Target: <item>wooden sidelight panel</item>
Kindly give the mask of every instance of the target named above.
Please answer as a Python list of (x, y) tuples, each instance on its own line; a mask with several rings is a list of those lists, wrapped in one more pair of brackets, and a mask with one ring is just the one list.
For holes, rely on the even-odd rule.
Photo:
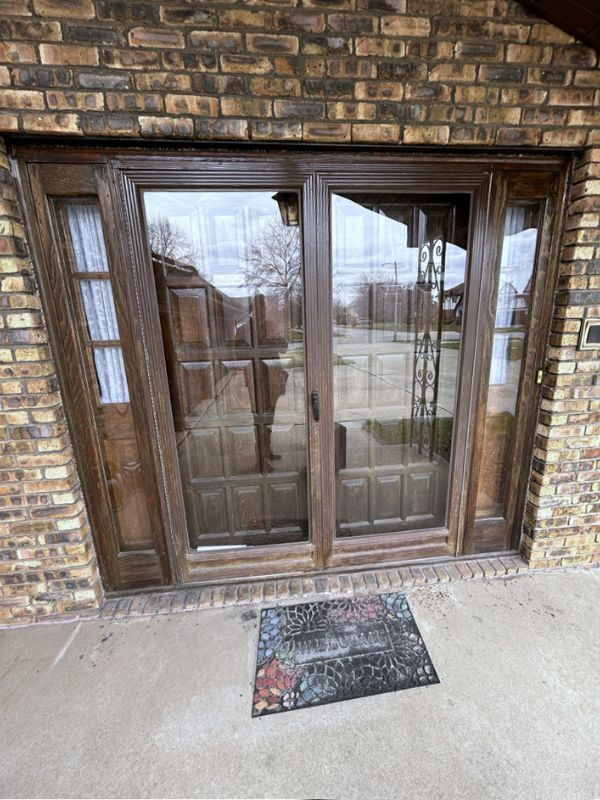
[(566, 181), (564, 171), (524, 171), (503, 172), (498, 177), (504, 188), (504, 202), (498, 220), (498, 248), (493, 270), (485, 277), (480, 351), (483, 365), (478, 393), (475, 445), (462, 552), (468, 554), (510, 550), (518, 547), (532, 454), (533, 441), (544, 366), (544, 349), (552, 308), (553, 289), (556, 281), (557, 254)]
[(21, 171), (22, 185), (32, 199), (30, 222), (45, 302), (50, 311), (49, 322), (64, 388), (63, 395), (106, 588), (120, 589), (171, 582), (159, 511), (154, 466), (147, 447), (148, 429), (140, 383), (139, 365), (133, 357), (131, 325), (132, 312), (116, 243), (112, 209), (107, 190), (106, 169), (103, 165), (69, 166), (30, 163)]

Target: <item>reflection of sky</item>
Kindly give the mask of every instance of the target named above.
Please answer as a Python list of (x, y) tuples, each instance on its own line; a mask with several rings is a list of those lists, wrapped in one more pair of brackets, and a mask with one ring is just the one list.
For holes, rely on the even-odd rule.
[[(364, 275), (376, 272), (378, 280), (383, 273), (402, 284), (415, 284), (418, 274), (419, 248), (407, 246), (408, 228), (406, 224), (371, 210), (345, 197), (333, 195), (332, 237), (334, 282), (337, 293), (342, 292), (347, 298), (354, 293), (354, 287)], [(445, 266), (445, 286), (451, 288), (465, 281), (466, 250), (447, 242)]]
[(234, 191), (159, 192), (153, 191), (144, 192), (144, 201), (148, 222), (161, 218), (166, 219), (186, 235), (201, 257), (201, 262), (197, 265), (203, 273), (210, 275), (211, 281), (216, 287), (232, 296), (247, 296), (250, 290), (243, 285), (244, 279), (241, 271), (246, 265), (245, 256), (247, 247), (256, 237), (264, 225), (270, 221), (281, 222), (277, 204), (272, 198), (277, 190), (265, 191)]
[[(408, 225), (371, 210), (345, 197), (334, 195), (332, 205), (333, 211), (332, 230), (334, 283), (337, 294), (343, 294), (347, 300), (354, 294), (354, 286), (366, 275), (372, 274), (374, 279), (380, 281), (384, 275), (403, 284), (413, 284), (417, 277), (419, 249), (407, 245)], [(524, 291), (531, 276), (534, 262), (537, 234), (536, 229), (530, 228), (504, 238), (501, 266), (501, 283), (511, 282), (519, 293)], [(465, 281), (466, 251), (452, 243), (447, 243), (445, 266), (445, 288), (449, 289)]]
[[(276, 191), (150, 191), (143, 193), (148, 222), (163, 217), (185, 234), (201, 258), (200, 268), (218, 288), (234, 296), (248, 295), (241, 272), (245, 265), (246, 248), (255, 238), (265, 224), (271, 221), (281, 223), (277, 204), (272, 198)], [(337, 292), (352, 295), (356, 284), (365, 273), (383, 273), (400, 283), (411, 284), (415, 282), (418, 268), (418, 248), (407, 246), (407, 225), (384, 215), (376, 213), (345, 197), (333, 195), (332, 240), (334, 281)], [(536, 244), (536, 229), (527, 229), (503, 239), (501, 283), (511, 282), (520, 293), (524, 290), (531, 276)], [(466, 251), (449, 242), (446, 249), (445, 286), (450, 288), (464, 282)]]

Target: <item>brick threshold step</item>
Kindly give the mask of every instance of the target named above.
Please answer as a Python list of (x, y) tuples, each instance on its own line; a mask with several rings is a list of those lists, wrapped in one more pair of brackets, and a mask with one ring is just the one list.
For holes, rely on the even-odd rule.
[(193, 588), (159, 589), (122, 596), (108, 597), (99, 607), (44, 617), (31, 617), (0, 626), (0, 630), (29, 626), (33, 624), (56, 624), (82, 620), (121, 619), (173, 614), (197, 610), (291, 602), (328, 597), (344, 597), (398, 591), (419, 587), (464, 581), (511, 578), (549, 572), (563, 572), (575, 569), (600, 568), (598, 563), (553, 567), (531, 568), (518, 554), (486, 558), (458, 560), (443, 563), (358, 571), (349, 573), (337, 573), (277, 579), (269, 579), (231, 584), (205, 586)]
[(199, 609), (279, 603), (328, 597), (354, 596), (401, 590), (423, 585), (514, 576), (530, 572), (525, 562), (517, 555), (482, 559), (455, 561), (441, 564), (367, 570), (348, 573), (336, 573), (267, 580), (192, 588), (179, 588), (173, 591), (159, 591), (136, 594), (132, 596), (106, 599), (102, 607), (96, 610), (96, 618), (111, 619), (177, 613)]
[[(498, 579), (556, 571), (563, 572), (578, 567), (531, 568), (518, 554), (485, 558), (455, 560), (451, 562), (369, 570), (340, 574), (336, 573), (198, 587), (148, 591), (124, 596), (106, 598), (100, 607), (45, 617), (31, 617), (1, 626), (4, 630), (35, 624), (49, 624), (82, 620), (119, 619), (172, 614), (204, 609), (288, 602), (329, 597), (360, 595), (403, 590), (421, 586), (473, 580)], [(587, 564), (578, 568), (589, 568)]]

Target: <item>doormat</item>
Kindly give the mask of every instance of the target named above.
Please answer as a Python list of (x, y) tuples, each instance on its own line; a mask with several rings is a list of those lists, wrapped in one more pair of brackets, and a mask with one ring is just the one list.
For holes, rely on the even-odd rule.
[(437, 675), (404, 594), (392, 593), (359, 598), (316, 602), (265, 609), (261, 616), (252, 716), (258, 716), (439, 683)]

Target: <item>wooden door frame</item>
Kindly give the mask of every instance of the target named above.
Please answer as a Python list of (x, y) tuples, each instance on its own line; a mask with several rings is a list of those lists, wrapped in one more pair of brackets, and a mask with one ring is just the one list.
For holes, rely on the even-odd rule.
[[(137, 310), (142, 322), (142, 340), (148, 371), (149, 388), (153, 406), (154, 432), (158, 443), (162, 490), (168, 502), (172, 555), (181, 582), (202, 582), (306, 572), (316, 569), (315, 541), (319, 542), (322, 513), (318, 477), (323, 473), (319, 461), (319, 427), (308, 412), (310, 391), (319, 383), (315, 369), (319, 356), (317, 307), (314, 251), (316, 224), (311, 196), (314, 192), (314, 172), (300, 164), (260, 159), (253, 162), (244, 157), (206, 160), (162, 159), (148, 165), (147, 159), (118, 159), (113, 165), (113, 194), (116, 203), (121, 199), (121, 241), (129, 243), (129, 262), (138, 300)], [(241, 189), (299, 190), (302, 196), (305, 354), (305, 401), (307, 428), (307, 493), (310, 538), (308, 542), (256, 546), (237, 551), (196, 553), (190, 550), (167, 374), (150, 252), (147, 244), (141, 194), (144, 190), (185, 189)]]
[[(19, 168), (16, 173), (28, 219), (28, 229), (40, 275), (44, 305), (51, 310), (49, 322), (61, 385), (70, 386), (69, 357), (61, 351), (66, 332), (55, 320), (42, 244), (34, 227), (35, 205), (26, 175), (28, 162), (103, 165), (107, 170), (106, 190), (117, 235), (114, 245), (122, 269), (132, 273), (130, 298), (136, 355), (140, 365), (140, 386), (147, 409), (149, 442), (158, 477), (160, 510), (173, 582), (201, 583), (300, 574), (326, 568), (333, 570), (452, 558), (459, 552), (473, 502), (472, 479), (481, 432), (480, 400), (487, 346), (476, 334), (484, 323), (485, 278), (494, 268), (501, 239), (498, 216), (503, 203), (503, 172), (562, 172), (557, 210), (564, 217), (567, 180), (564, 174), (568, 156), (533, 156), (525, 158), (498, 154), (459, 155), (446, 153), (427, 153), (315, 151), (307, 148), (269, 149), (263, 152), (230, 150), (154, 153), (114, 147), (42, 149), (28, 143), (17, 147)], [(211, 164), (211, 187), (300, 188), (304, 191), (304, 269), (316, 271), (316, 280), (305, 281), (305, 323), (329, 331), (331, 315), (329, 296), (329, 240), (322, 221), (328, 219), (329, 190), (355, 188), (358, 178), (405, 191), (439, 193), (445, 175), (453, 177), (446, 193), (469, 193), (472, 197), (469, 230), (469, 295), (460, 358), (460, 380), (456, 401), (469, 411), (456, 420), (458, 434), (466, 444), (453, 480), (454, 506), (451, 535), (441, 534), (435, 542), (424, 547), (424, 539), (433, 539), (431, 530), (394, 534), (375, 535), (369, 542), (340, 542), (334, 555), (327, 539), (331, 524), (333, 480), (324, 480), (320, 486), (312, 486), (311, 528), (314, 545), (270, 545), (247, 549), (240, 554), (189, 554), (178, 464), (174, 452), (174, 432), (152, 270), (142, 224), (139, 193), (144, 188), (190, 188), (207, 186), (206, 167)], [(553, 303), (548, 286), (555, 287), (560, 230), (556, 225), (548, 249), (547, 287), (536, 286), (535, 292), (543, 295), (537, 351), (538, 362), (545, 348)], [(312, 382), (318, 386), (324, 407), (331, 409), (331, 348), (318, 348), (313, 335), (306, 363), (312, 363)], [(309, 473), (318, 470), (332, 457), (333, 432), (329, 413), (322, 416), (320, 435), (315, 425), (309, 426)], [(81, 475), (87, 475), (89, 442), (74, 440)], [(538, 406), (530, 412), (523, 443), (532, 442)], [(71, 422), (77, 411), (65, 391), (65, 408)], [(484, 247), (485, 230), (491, 235), (495, 245)], [(523, 488), (529, 473), (523, 468), (518, 478)], [(515, 512), (514, 533), (523, 508)], [(99, 506), (86, 495), (89, 509)], [(91, 513), (95, 535), (101, 535)], [(110, 575), (109, 567), (103, 562), (103, 574)], [(313, 388), (307, 375), (306, 392)], [(465, 365), (473, 365), (467, 379)], [(315, 550), (324, 556), (316, 561)]]
[[(61, 164), (19, 161), (17, 176), (24, 209), (28, 235), (36, 265), (43, 305), (48, 311), (46, 319), (61, 386), (69, 388), (62, 395), (88, 513), (96, 544), (97, 555), (106, 587), (114, 590), (169, 584), (173, 580), (166, 552), (164, 532), (158, 520), (161, 516), (160, 495), (154, 487), (154, 472), (145, 452), (140, 449), (152, 530), (153, 549), (123, 551), (119, 548), (116, 519), (111, 507), (109, 486), (104, 464), (95, 411), (97, 390), (92, 385), (84, 368), (85, 358), (79, 335), (80, 321), (72, 295), (71, 282), (68, 278), (52, 204), (54, 199), (96, 197), (101, 212), (109, 269), (107, 276), (112, 282), (117, 317), (123, 343), (135, 341), (136, 319), (130, 313), (131, 304), (118, 245), (107, 233), (106, 227), (115, 224), (114, 208), (108, 187), (107, 167), (104, 163), (76, 164), (66, 171)], [(137, 432), (149, 431), (144, 396), (131, 392), (129, 403)], [(128, 385), (133, 388), (140, 380), (139, 364), (124, 345), (123, 352)]]
[[(181, 582), (220, 580), (310, 571), (321, 568), (344, 568), (416, 558), (446, 558), (456, 555), (460, 519), (466, 498), (463, 488), (468, 468), (469, 415), (457, 412), (470, 406), (470, 384), (462, 379), (464, 364), (477, 339), (473, 322), (482, 271), (473, 270), (473, 264), (490, 256), (484, 245), (483, 231), (489, 228), (492, 169), (479, 164), (453, 163), (445, 166), (442, 177), (438, 160), (401, 161), (391, 158), (371, 162), (367, 170), (363, 161), (348, 161), (341, 170), (338, 158), (309, 158), (306, 166), (299, 165), (296, 155), (267, 161), (262, 153), (236, 157), (192, 159), (177, 157), (149, 164), (146, 158), (119, 158), (113, 164), (115, 202), (121, 201), (121, 241), (128, 241), (130, 269), (136, 289), (146, 363), (154, 365), (148, 372), (163, 488), (170, 514), (169, 522), (175, 544), (172, 553)], [(306, 355), (306, 406), (309, 410), (309, 392), (315, 387), (320, 393), (323, 412), (319, 424), (307, 413), (309, 446), (308, 451), (310, 548), (303, 544), (264, 545), (237, 551), (195, 554), (189, 548), (172, 413), (150, 254), (146, 241), (141, 192), (150, 189), (268, 188), (276, 189), (298, 189), (303, 191)], [(448, 527), (360, 537), (335, 542), (335, 475), (320, 466), (333, 463), (332, 362), (329, 209), (331, 191), (367, 190), (375, 185), (388, 191), (425, 195), (464, 194), (470, 197), (469, 241), (466, 283), (468, 291), (459, 366), (454, 441), (451, 470), (450, 504), (451, 516)], [(320, 343), (315, 331), (328, 332)]]
[[(468, 413), (458, 413), (469, 408), (470, 387), (463, 370), (476, 341), (474, 325), (482, 271), (475, 270), (473, 264), (484, 261), (485, 253), (483, 232), (488, 225), (492, 170), (479, 164), (451, 163), (445, 165), (441, 175), (439, 162), (421, 160), (415, 162), (397, 164), (392, 161), (370, 165), (366, 170), (363, 163), (348, 164), (343, 172), (337, 165), (320, 167), (318, 177), (324, 234), (321, 238), (319, 252), (320, 296), (326, 304), (320, 315), (326, 331), (332, 331), (329, 211), (331, 193), (337, 192), (367, 191), (382, 191), (425, 197), (429, 194), (437, 199), (449, 195), (463, 194), (469, 198), (468, 244), (465, 283), (467, 298), (461, 336), (455, 405), (453, 440), (448, 497), (449, 518), (446, 526), (403, 532), (341, 538), (329, 537), (323, 565), (333, 568), (350, 568), (360, 565), (396, 563), (401, 560), (452, 558), (456, 553), (460, 521), (465, 500), (463, 486), (468, 467), (469, 439), (471, 433)], [(330, 335), (324, 378), (326, 385), (323, 401), (324, 418), (330, 426), (333, 419), (333, 390), (332, 341)], [(335, 473), (327, 475), (328, 517), (324, 524), (324, 530), (335, 531)], [(324, 429), (322, 463), (334, 463), (333, 427)]]
[[(516, 399), (515, 434), (509, 470), (505, 517), (476, 519), (478, 481), (486, 416), (496, 303), (499, 286), (499, 269), (495, 268), (486, 275), (483, 290), (484, 301), (480, 305), (481, 313), (479, 359), (480, 365), (475, 393), (476, 398), (474, 446), (464, 527), (465, 537), (463, 551), (466, 555), (517, 550), (520, 543), (521, 527), (531, 466), (535, 433), (543, 383), (536, 380), (537, 371), (545, 372), (546, 350), (552, 316), (559, 266), (559, 256), (567, 207), (567, 194), (572, 166), (563, 162), (535, 170), (529, 163), (520, 171), (497, 169), (504, 199), (501, 213), (511, 203), (522, 204), (539, 202), (541, 206), (538, 235), (532, 274), (532, 283), (525, 343)], [(496, 238), (496, 255), (494, 266), (498, 265), (501, 256), (503, 237), (499, 228)], [(504, 212), (497, 221), (500, 228), (504, 222)]]

